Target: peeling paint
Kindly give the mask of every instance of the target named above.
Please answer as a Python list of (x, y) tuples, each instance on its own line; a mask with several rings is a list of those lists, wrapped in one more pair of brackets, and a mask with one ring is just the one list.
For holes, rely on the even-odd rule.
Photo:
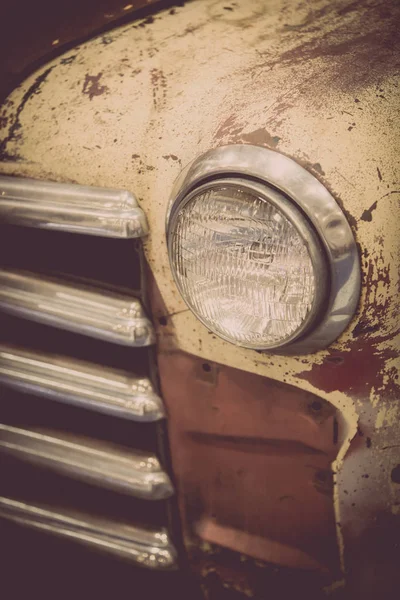
[(375, 423), (375, 428), (378, 429), (382, 428), (385, 425), (394, 425), (398, 420), (399, 413), (399, 409), (398, 405), (393, 405), (385, 408), (385, 406), (379, 409), (377, 415)]
[[(346, 91), (373, 83), (387, 72), (395, 72), (397, 61), (396, 54), (393, 50), (398, 42), (397, 22), (394, 12), (400, 8), (391, 2), (385, 10), (381, 2), (364, 1), (360, 2), (338, 2), (313, 8), (304, 20), (296, 24), (296, 40), (292, 47), (269, 62), (273, 66), (283, 61), (295, 65), (303, 61), (313, 61), (324, 60), (336, 82)], [(342, 56), (351, 56), (352, 63), (358, 67), (354, 70), (342, 67)], [(292, 29), (286, 25), (283, 29), (294, 39), (291, 33)], [(370, 49), (379, 45), (380, 53), (373, 53)], [(310, 38), (310, 33), (315, 32), (318, 27), (320, 34)]]
[[(152, 20), (143, 20), (112, 31), (113, 43), (104, 45), (101, 36), (62, 58), (32, 75), (0, 110), (1, 119), (8, 119), (0, 134), (1, 172), (129, 189), (137, 195), (150, 223), (150, 235), (144, 242), (146, 255), (166, 308), (159, 316), (158, 340), (166, 346), (299, 387), (317, 394), (340, 410), (339, 455), (333, 467), (336, 517), (344, 562), (345, 548), (372, 518), (374, 512), (388, 506), (390, 496), (385, 483), (397, 463), (396, 449), (381, 450), (396, 443), (395, 403), (399, 400), (400, 311), (398, 163), (399, 130), (395, 127), (398, 104), (398, 66), (395, 52), (400, 3), (373, 0), (301, 3), (283, 0), (242, 2), (228, 10), (213, 0), (194, 0), (182, 7), (161, 12)], [(362, 274), (362, 298), (353, 322), (330, 348), (306, 357), (257, 353), (231, 345), (214, 336), (199, 323), (180, 298), (170, 271), (164, 236), (164, 218), (170, 190), (182, 166), (212, 147), (233, 142), (265, 145), (295, 159), (323, 181), (345, 212), (359, 245)], [(382, 491), (368, 509), (362, 498), (372, 498), (375, 483)], [(368, 461), (385, 465), (386, 475), (365, 467)], [(101, 148), (96, 148), (96, 162), (86, 148), (95, 148), (101, 138)], [(122, 61), (131, 65), (120, 78)]]
[(318, 173), (322, 176), (326, 175), (322, 168), (320, 164), (318, 163), (316, 163), (312, 165), (312, 168)]
[(153, 90), (153, 103), (155, 108), (159, 108), (165, 104), (167, 89), (167, 81), (165, 76), (162, 70), (156, 69), (151, 69), (151, 83)]
[(62, 65), (71, 65), (76, 59), (78, 55), (79, 54), (75, 54), (64, 58), (61, 58), (60, 63)]
[(372, 213), (377, 207), (377, 201), (375, 201), (369, 208), (369, 209), (364, 210), (360, 218), (364, 221), (371, 222), (372, 220)]
[(104, 73), (100, 72), (94, 76), (87, 74), (86, 73), (85, 77), (82, 90), (82, 94), (88, 95), (91, 101), (96, 96), (100, 96), (107, 92), (109, 92), (109, 88), (105, 85), (100, 85), (100, 80), (103, 74)]
[(269, 147), (273, 149), (277, 147), (281, 138), (278, 136), (273, 136), (265, 130), (261, 128), (247, 134), (243, 133), (241, 136), (241, 141), (246, 142), (250, 144)]
[(1, 114), (0, 112), (0, 129), (5, 129), (7, 126), (8, 122), (8, 118), (6, 115), (5, 111), (4, 110)]
[[(24, 93), (16, 109), (9, 127), (8, 132), (4, 138), (0, 142), (0, 161), (9, 161), (18, 159), (18, 154), (9, 154), (7, 151), (7, 146), (9, 142), (20, 140), (22, 136), (21, 131), (22, 127), (20, 119), (23, 111), (26, 105), (32, 98), (32, 97), (41, 93), (41, 87), (48, 77), (54, 68), (54, 66), (52, 66), (43, 71), (40, 75), (38, 75), (34, 81)], [(4, 116), (3, 115), (3, 121), (8, 117)]]

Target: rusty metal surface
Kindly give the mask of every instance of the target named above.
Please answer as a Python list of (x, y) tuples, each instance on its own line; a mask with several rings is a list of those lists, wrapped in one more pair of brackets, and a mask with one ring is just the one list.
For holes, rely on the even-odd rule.
[[(221, 546), (267, 563), (300, 569), (326, 571), (333, 577), (338, 571), (338, 554), (333, 507), (333, 482), (331, 464), (338, 452), (336, 411), (333, 406), (312, 394), (269, 379), (213, 363), (183, 353), (165, 352), (158, 356), (163, 395), (169, 412), (169, 429), (173, 466), (178, 486), (179, 500), (185, 535), (193, 569), (201, 570), (213, 545)], [(239, 570), (235, 583), (245, 575)]]
[[(146, 243), (146, 254), (166, 308), (160, 309), (159, 341), (162, 349), (175, 349), (290, 384), (315, 394), (336, 406), (341, 421), (338, 458), (335, 463), (335, 513), (343, 567), (357, 570), (366, 535), (378, 513), (398, 522), (400, 487), (396, 475), (400, 459), (400, 436), (398, 426), (399, 371), (400, 257), (397, 150), (399, 142), (398, 42), (400, 3), (380, 0), (303, 2), (250, 0), (224, 4), (205, 0), (161, 12), (149, 24), (142, 20), (110, 33), (106, 46), (100, 36), (40, 69), (10, 96), (0, 111), (1, 172), (93, 185), (133, 188), (148, 217), (151, 234)], [(236, 348), (210, 334), (186, 308), (172, 281), (164, 239), (164, 217), (170, 189), (182, 166), (209, 148), (231, 142), (263, 144), (295, 159), (324, 183), (344, 209), (358, 241), (362, 261), (363, 290), (359, 310), (351, 325), (328, 350), (305, 357), (273, 356)]]

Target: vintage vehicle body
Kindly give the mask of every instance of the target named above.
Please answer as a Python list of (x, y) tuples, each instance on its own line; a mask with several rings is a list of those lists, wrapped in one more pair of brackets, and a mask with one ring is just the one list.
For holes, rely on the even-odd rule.
[[(172, 538), (185, 568), (193, 572), (206, 598), (267, 597), (271, 591), (285, 598), (302, 587), (332, 596), (394, 599), (398, 588), (400, 479), (399, 384), (400, 352), (400, 268), (398, 147), (399, 141), (398, 42), (399, 5), (395, 2), (346, 0), (305, 2), (249, 0), (223, 3), (212, 0), (194, 0), (133, 21), (72, 48), (40, 68), (11, 93), (0, 109), (0, 175), (65, 184), (132, 191), (148, 221), (148, 235), (141, 231), (143, 253), (130, 241), (98, 242), (88, 236), (51, 232), (44, 242), (44, 232), (26, 228), (1, 200), (2, 181), (0, 177), (0, 217), (13, 225), (3, 225), (2, 258), (5, 267), (40, 273), (50, 270), (127, 288), (140, 270), (141, 301), (152, 318), (156, 339), (156, 354), (149, 354), (155, 390), (159, 382), (167, 416), (168, 444), (163, 424), (158, 425), (157, 445), (165, 478), (164, 498), (173, 494), (168, 469), (176, 491), (167, 511)], [(326, 347), (295, 353), (289, 347), (265, 352), (233, 345), (205, 327), (184, 302), (175, 284), (169, 260), (165, 230), (166, 216), (174, 184), (184, 167), (208, 151), (228, 145), (262, 147), (294, 160), (330, 192), (348, 222), (356, 243), (361, 285), (356, 310), (345, 330)], [(92, 344), (81, 358), (136, 373), (138, 355), (106, 350), (104, 341)], [(28, 335), (36, 353), (42, 350), (40, 326), (22, 326), (20, 321), (4, 326), (6, 342), (24, 346)], [(49, 342), (45, 349), (74, 357), (77, 343), (70, 334), (63, 348)], [(7, 422), (7, 435), (24, 421), (16, 409)], [(126, 446), (130, 433), (119, 436), (117, 427), (111, 441)], [(37, 427), (52, 424), (31, 407)], [(34, 282), (31, 274), (17, 289), (26, 291)], [(75, 417), (66, 418), (68, 428), (75, 432)], [(26, 502), (20, 489), (12, 496)], [(13, 512), (3, 506), (2, 517)], [(87, 433), (83, 425), (76, 433)]]

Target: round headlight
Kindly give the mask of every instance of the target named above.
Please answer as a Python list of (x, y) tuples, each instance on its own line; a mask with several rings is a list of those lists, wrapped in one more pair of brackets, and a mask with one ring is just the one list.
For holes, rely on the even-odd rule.
[(323, 252), (314, 233), (303, 215), (281, 194), (260, 184), (237, 180), (223, 180), (202, 185), (187, 196), (177, 211), (172, 212), (169, 228), (170, 253), (175, 280), (184, 299), (199, 319), (211, 330), (232, 343), (256, 349), (273, 348), (289, 342), (305, 331), (318, 313), (325, 291), (326, 271)]
[[(295, 176), (306, 174), (303, 194), (309, 199), (315, 195), (315, 185), (328, 193), (317, 180), (291, 160), (266, 149), (250, 146), (228, 146), (210, 152), (193, 163), (182, 175), (173, 196), (167, 221), (167, 234), (170, 262), (175, 281), (185, 302), (207, 328), (231, 343), (253, 349), (271, 349), (292, 344), (299, 350), (299, 341), (313, 339), (307, 347), (308, 352), (331, 342), (335, 323), (340, 323), (341, 331), (349, 319), (348, 301), (346, 308), (346, 318), (336, 312), (327, 328), (327, 316), (334, 307), (332, 292), (337, 295), (337, 267), (341, 263), (342, 302), (344, 277), (355, 279), (355, 288), (346, 295), (358, 298), (360, 280), (353, 276), (358, 270), (348, 262), (355, 262), (355, 244), (348, 224), (329, 192), (330, 210), (326, 214), (326, 201), (313, 206), (314, 213), (311, 219), (309, 202), (302, 203), (293, 199), (277, 179), (291, 179), (286, 168), (295, 166)], [(330, 240), (332, 226), (335, 230), (332, 246), (320, 232), (326, 229)], [(272, 154), (275, 161), (272, 182), (268, 166)], [(322, 331), (329, 334), (321, 340), (321, 326), (325, 324)], [(353, 244), (349, 254), (349, 238)]]

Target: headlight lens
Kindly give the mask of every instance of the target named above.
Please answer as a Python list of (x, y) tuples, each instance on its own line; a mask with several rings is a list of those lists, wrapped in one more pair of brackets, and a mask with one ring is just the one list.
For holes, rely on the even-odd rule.
[(194, 159), (181, 173), (173, 188), (167, 213), (167, 236), (169, 257), (174, 278), (185, 301), (196, 315), (209, 329), (232, 343), (259, 350), (285, 347), (285, 353), (311, 353), (328, 346), (345, 330), (353, 317), (359, 300), (361, 282), (360, 261), (353, 233), (342, 210), (324, 185), (298, 163), (280, 153), (266, 148), (244, 144), (217, 147)]
[(218, 180), (198, 187), (190, 193), (172, 210), (168, 225), (169, 254), (174, 277), (184, 299), (194, 313), (210, 330), (232, 343), (253, 349), (267, 349), (284, 345), (302, 335), (316, 319), (326, 294), (326, 268), (324, 252), (313, 229), (301, 211), (281, 193), (266, 185), (253, 181), (232, 178)]

